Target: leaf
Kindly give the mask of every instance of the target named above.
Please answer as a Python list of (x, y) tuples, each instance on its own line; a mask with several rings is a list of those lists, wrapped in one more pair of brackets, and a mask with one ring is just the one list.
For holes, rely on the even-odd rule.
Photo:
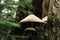
[(0, 19), (0, 25), (5, 26), (3, 25), (10, 27), (20, 27), (20, 24), (12, 22), (6, 20)]

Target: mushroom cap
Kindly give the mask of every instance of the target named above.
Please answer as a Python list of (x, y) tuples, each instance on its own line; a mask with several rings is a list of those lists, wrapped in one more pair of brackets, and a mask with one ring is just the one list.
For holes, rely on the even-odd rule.
[(41, 20), (45, 22), (48, 20), (48, 16), (46, 16)]
[(44, 21), (43, 21), (38, 17), (33, 14), (31, 14), (29, 15), (20, 21), (21, 22), (39, 22), (44, 23)]

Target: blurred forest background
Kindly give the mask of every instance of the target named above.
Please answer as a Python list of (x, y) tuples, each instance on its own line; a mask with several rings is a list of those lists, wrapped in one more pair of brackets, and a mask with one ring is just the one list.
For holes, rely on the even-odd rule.
[[(18, 22), (29, 14), (31, 14), (33, 12), (33, 8), (31, 4), (31, 1), (33, 0), (0, 0), (0, 40), (16, 40), (16, 38), (10, 34), (11, 30), (15, 30), (15, 28), (20, 28), (20, 22)], [(8, 39), (9, 34), (10, 36)], [(20, 17), (21, 17), (21, 18), (20, 19)], [(16, 36), (17, 36), (17, 35), (16, 34)]]
[[(0, 0), (0, 40), (17, 40), (19, 39), (14, 36), (16, 36), (21, 37), (17, 35), (14, 35), (10, 34), (11, 30), (15, 30), (15, 28), (20, 28), (21, 26), (19, 21), (28, 15), (33, 13), (34, 12), (34, 8), (31, 3), (33, 1), (31, 0)], [(60, 40), (60, 3), (59, 5), (60, 0), (50, 0), (49, 3), (49, 8), (48, 15), (49, 19), (48, 17), (48, 22), (43, 28), (45, 29), (41, 29), (43, 30), (39, 33), (41, 33), (41, 38), (40, 36), (41, 40)]]

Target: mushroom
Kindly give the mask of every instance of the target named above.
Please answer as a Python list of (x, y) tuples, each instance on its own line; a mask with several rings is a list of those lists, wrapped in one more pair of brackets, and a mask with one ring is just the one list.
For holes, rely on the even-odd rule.
[[(45, 22), (41, 19), (33, 14), (31, 14), (29, 15), (20, 21), (21, 25), (21, 26), (26, 28), (27, 27), (34, 27), (38, 26), (38, 27), (44, 24)], [(46, 18), (45, 16), (44, 19)], [(45, 21), (46, 21), (46, 20), (45, 19)]]
[(39, 22), (44, 23), (44, 21), (43, 21), (38, 17), (33, 14), (31, 14), (29, 15), (19, 22)]

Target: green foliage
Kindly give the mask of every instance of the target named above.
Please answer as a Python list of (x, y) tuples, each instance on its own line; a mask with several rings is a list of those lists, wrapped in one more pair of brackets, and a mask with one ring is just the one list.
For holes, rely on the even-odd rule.
[[(9, 36), (12, 29), (13, 28), (19, 28), (20, 27), (20, 23), (19, 23), (15, 21), (17, 6), (18, 8), (18, 2), (16, 2), (12, 0), (0, 0), (0, 40), (7, 40), (8, 35)], [(2, 1), (3, 1), (3, 2), (2, 3)]]
[[(12, 0), (7, 0), (3, 3), (1, 3), (2, 0), (0, 2), (0, 39), (3, 40), (8, 40), (6, 39), (10, 40), (11, 39), (11, 40), (15, 40), (17, 39), (12, 36), (8, 37), (10, 34), (9, 33), (11, 32), (12, 28), (20, 28), (20, 23), (15, 20), (17, 12), (18, 8), (19, 9), (22, 15), (20, 16), (24, 15), (24, 18), (26, 14), (31, 13), (32, 13), (33, 10), (32, 9), (31, 0), (19, 0), (19, 2), (16, 2)], [(21, 2), (20, 3), (20, 1), (21, 1)], [(30, 5), (31, 5), (31, 6), (30, 7)], [(18, 12), (19, 12), (19, 11), (18, 10)], [(9, 39), (9, 38), (10, 38), (10, 39)]]
[(17, 7), (17, 12), (15, 13), (17, 13), (16, 17), (17, 15), (16, 20), (18, 21), (22, 20), (24, 18), (28, 15), (33, 13), (34, 9), (31, 3), (33, 1), (31, 0), (19, 0), (18, 9)]
[(20, 27), (19, 23), (15, 23), (4, 20), (1, 19), (0, 21), (0, 25), (4, 26), (13, 27)]

